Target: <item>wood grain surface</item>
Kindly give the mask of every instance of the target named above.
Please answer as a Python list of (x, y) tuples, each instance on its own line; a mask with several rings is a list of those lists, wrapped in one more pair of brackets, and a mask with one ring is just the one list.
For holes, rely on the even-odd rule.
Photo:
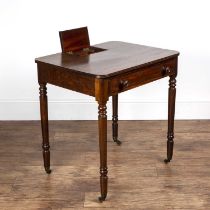
[(121, 73), (129, 72), (133, 70), (141, 68), (146, 66), (155, 64), (159, 62), (167, 60), (171, 58), (177, 58), (179, 52), (175, 51), (135, 44), (117, 41), (111, 41), (95, 45), (92, 47), (97, 47), (103, 50), (103, 51), (87, 55), (87, 56), (70, 55), (67, 53), (59, 53), (42, 57), (36, 58), (35, 61), (37, 63), (42, 63), (48, 64), (51, 66), (56, 66), (64, 69), (70, 72), (79, 72), (87, 76), (102, 78), (118, 75)]
[(97, 121), (50, 121), (49, 125), (52, 155), (51, 159), (52, 171), (50, 175), (45, 174), (42, 164), (41, 133), (40, 121), (22, 121), (18, 122), (0, 121), (0, 210), (52, 210), (93, 209), (122, 210), (135, 209), (158, 210), (191, 209), (208, 210), (210, 205), (210, 136), (210, 121), (194, 120), (196, 121), (175, 121), (175, 140), (173, 161), (166, 165), (163, 161), (166, 153), (166, 141), (167, 121), (119, 121), (119, 138), (123, 142), (121, 146), (117, 146), (112, 139), (112, 128), (111, 121), (108, 122), (108, 142), (109, 186), (109, 193), (106, 201), (100, 204), (97, 199), (99, 188), (98, 176), (99, 160), (98, 144)]

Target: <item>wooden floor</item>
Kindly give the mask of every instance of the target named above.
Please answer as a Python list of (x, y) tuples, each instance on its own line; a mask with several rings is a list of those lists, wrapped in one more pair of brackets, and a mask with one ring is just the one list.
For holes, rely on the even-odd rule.
[(107, 209), (135, 209), (156, 210), (187, 209), (206, 210), (210, 209), (210, 121), (175, 121), (175, 142), (174, 159), (169, 165), (164, 164), (163, 160), (166, 156), (166, 121), (119, 121), (119, 136), (123, 143), (120, 147), (116, 145), (111, 141), (111, 124), (108, 125), (108, 147), (109, 191), (107, 201), (99, 203), (97, 199), (99, 195), (99, 160), (97, 130), (97, 121), (62, 121), (50, 122), (51, 154), (52, 175), (46, 175), (42, 166), (40, 122), (27, 121), (25, 122), (0, 122), (0, 210), (13, 210), (54, 209), (58, 210), (83, 209)]

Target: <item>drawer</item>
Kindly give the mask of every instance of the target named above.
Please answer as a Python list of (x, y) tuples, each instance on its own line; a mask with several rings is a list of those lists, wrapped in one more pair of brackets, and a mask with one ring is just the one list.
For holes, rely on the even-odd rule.
[(109, 95), (113, 95), (145, 84), (171, 75), (176, 74), (177, 68), (177, 58), (173, 58), (173, 59), (168, 60), (157, 63), (150, 66), (145, 67), (141, 67), (141, 68), (128, 73), (123, 73), (125, 74), (115, 76), (109, 79)]

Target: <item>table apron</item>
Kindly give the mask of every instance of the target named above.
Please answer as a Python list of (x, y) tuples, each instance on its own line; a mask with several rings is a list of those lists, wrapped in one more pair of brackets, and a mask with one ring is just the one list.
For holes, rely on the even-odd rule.
[(82, 75), (72, 71), (71, 72), (65, 69), (50, 65), (44, 64), (38, 64), (38, 77), (39, 83), (47, 83), (61, 87), (78, 92), (92, 96), (95, 96), (95, 78), (90, 76)]

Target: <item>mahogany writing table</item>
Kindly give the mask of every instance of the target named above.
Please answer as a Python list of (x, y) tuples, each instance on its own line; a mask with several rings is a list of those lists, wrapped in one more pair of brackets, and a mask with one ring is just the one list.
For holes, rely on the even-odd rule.
[(107, 109), (106, 104), (110, 96), (112, 96), (113, 102), (113, 139), (119, 144), (117, 137), (117, 129), (118, 119), (117, 112), (118, 94), (120, 93), (168, 76), (170, 77), (169, 82), (168, 111), (167, 155), (166, 163), (171, 161), (173, 152), (175, 100), (176, 90), (177, 62), (179, 53), (175, 51), (167, 50), (129, 43), (114, 41), (95, 45), (83, 50), (88, 52), (78, 52), (76, 53), (72, 52), (68, 53), (64, 52), (38, 58), (36, 60), (38, 71), (38, 80), (40, 87), (40, 106), (43, 141), (43, 150), (44, 166), (47, 173), (50, 173), (50, 150), (48, 128), (48, 119), (47, 96), (46, 85), (47, 83), (85, 94), (95, 97), (98, 104), (98, 125), (99, 139), (100, 161), (100, 182), (101, 192), (100, 201), (106, 200), (107, 192), (108, 177), (107, 162)]

